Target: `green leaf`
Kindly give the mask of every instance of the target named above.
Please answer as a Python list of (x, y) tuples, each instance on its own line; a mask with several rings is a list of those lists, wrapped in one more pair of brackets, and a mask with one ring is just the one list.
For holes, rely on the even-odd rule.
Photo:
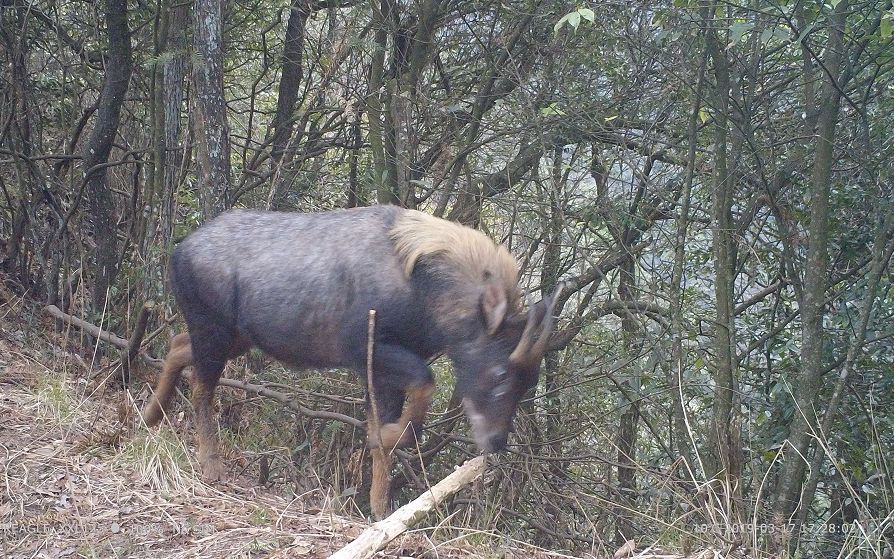
[(703, 124), (709, 120), (710, 116), (710, 115), (707, 109), (703, 107), (699, 109), (699, 113), (698, 115), (701, 122)]
[(735, 22), (730, 27), (730, 43), (734, 45), (739, 44), (743, 39), (745, 35), (753, 29), (753, 23), (749, 22)]
[(582, 19), (592, 22), (591, 23), (595, 21), (595, 13), (592, 9), (586, 8), (579, 8), (574, 11), (567, 14), (560, 19), (554, 26), (554, 33), (557, 34), (563, 25), (567, 24), (577, 31)]
[(892, 24), (892, 14), (888, 13), (883, 16), (880, 22), (880, 35), (882, 39), (887, 39), (891, 36), (894, 31), (894, 24)]
[(556, 103), (552, 103), (547, 106), (540, 109), (541, 115), (546, 116), (564, 116), (564, 111), (558, 107)]
[(554, 33), (557, 34), (562, 26), (567, 22), (571, 14), (567, 14), (561, 18), (560, 19), (554, 26)]

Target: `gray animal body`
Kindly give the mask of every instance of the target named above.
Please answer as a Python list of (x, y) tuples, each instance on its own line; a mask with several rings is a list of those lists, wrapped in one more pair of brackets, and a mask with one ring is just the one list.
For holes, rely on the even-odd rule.
[(365, 367), (368, 310), (377, 309), (378, 340), (413, 348), (423, 359), (443, 350), (443, 338), (431, 322), (396, 257), (388, 233), (399, 210), (392, 206), (376, 206), (357, 210), (309, 214), (266, 212), (244, 210), (228, 212), (195, 232), (176, 247), (171, 259), (170, 283), (190, 330), (226, 330), (225, 335), (241, 338), (279, 360), (297, 367)]
[(410, 444), (430, 404), (435, 383), (427, 361), (444, 352), (454, 363), (459, 390), (479, 448), (488, 452), (505, 447), (513, 416), (523, 393), (536, 383), (541, 360), (552, 326), (552, 296), (523, 312), (519, 307), (517, 264), (508, 252), (477, 231), (418, 212), (388, 205), (308, 214), (238, 210), (225, 213), (196, 230), (176, 247), (170, 261), (170, 284), (190, 333), (175, 336), (154, 396), (143, 414), (149, 426), (160, 421), (183, 367), (194, 365), (193, 396), (199, 440), (199, 460), (207, 477), (219, 477), (223, 470), (218, 457), (216, 425), (210, 414), (213, 392), (227, 360), (255, 346), (286, 364), (302, 368), (351, 367), (366, 377), (368, 316), (371, 309), (377, 310), (372, 371), (384, 447)]

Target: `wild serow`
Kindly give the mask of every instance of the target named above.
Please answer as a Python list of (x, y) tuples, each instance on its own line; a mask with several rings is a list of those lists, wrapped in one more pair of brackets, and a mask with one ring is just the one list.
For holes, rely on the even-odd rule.
[(350, 367), (366, 380), (368, 312), (377, 310), (373, 355), (373, 387), (377, 397), (381, 445), (388, 449), (413, 443), (432, 400), (435, 381), (427, 362), (443, 352), (454, 362), (457, 384), (477, 445), (486, 452), (504, 449), (516, 409), (524, 393), (537, 382), (540, 365), (552, 329), (555, 294), (521, 311), (517, 263), (507, 250), (478, 231), (416, 211), (388, 205), (308, 214), (237, 210), (225, 213), (195, 231), (177, 246), (170, 260), (170, 285), (189, 331), (174, 337), (153, 397), (142, 414), (150, 427), (161, 420), (183, 368), (193, 364), (192, 393), (198, 436), (198, 454), (204, 477), (217, 480), (225, 471), (218, 454), (216, 423), (211, 415), (213, 394), (226, 362), (255, 346), (285, 364), (303, 368)]

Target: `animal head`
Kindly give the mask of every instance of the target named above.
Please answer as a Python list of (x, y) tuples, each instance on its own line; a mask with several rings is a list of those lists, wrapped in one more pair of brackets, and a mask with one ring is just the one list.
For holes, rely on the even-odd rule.
[(452, 355), (457, 367), (457, 381), (465, 412), (471, 423), (476, 444), (485, 452), (501, 451), (506, 445), (515, 413), (524, 394), (537, 384), (541, 365), (554, 325), (553, 313), (556, 300), (561, 290), (561, 285), (553, 294), (530, 307), (527, 313), (521, 313), (508, 317), (495, 333), (483, 332), (478, 338), (467, 343)]
[(553, 328), (553, 310), (559, 291), (530, 307), (526, 314), (520, 310), (517, 262), (505, 248), (495, 243), (481, 232), (416, 211), (406, 211), (398, 218), (391, 232), (397, 254), (409, 278), (420, 268), (433, 280), (429, 284), (439, 286), (430, 303), (441, 329), (450, 338), (448, 353), (456, 368), (457, 387), (473, 429), (476, 444), (485, 452), (498, 451), (505, 447), (517, 407), (524, 393), (537, 383), (541, 361)]

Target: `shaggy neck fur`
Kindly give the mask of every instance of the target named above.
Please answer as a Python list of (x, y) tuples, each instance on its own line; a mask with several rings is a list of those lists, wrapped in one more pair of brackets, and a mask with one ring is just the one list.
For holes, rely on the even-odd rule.
[(466, 319), (479, 313), (481, 297), (487, 284), (496, 284), (505, 292), (510, 315), (519, 310), (518, 266), (514, 257), (502, 246), (497, 244), (479, 231), (414, 210), (404, 210), (398, 217), (390, 231), (397, 255), (404, 268), (405, 277), (410, 278), (419, 263), (424, 262), (428, 272), (442, 280), (448, 288), (441, 298), (436, 318), (442, 324), (456, 324), (456, 319)]

